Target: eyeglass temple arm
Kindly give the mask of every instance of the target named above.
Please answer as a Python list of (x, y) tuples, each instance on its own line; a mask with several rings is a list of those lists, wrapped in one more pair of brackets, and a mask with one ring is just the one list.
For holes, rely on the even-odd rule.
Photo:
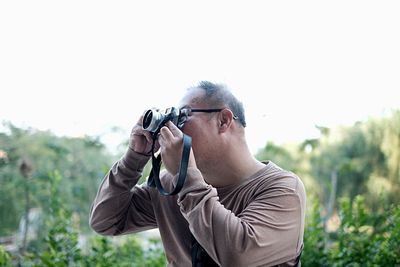
[[(221, 108), (217, 109), (191, 109), (191, 112), (207, 112), (205, 113), (219, 112), (223, 110), (224, 109)], [(236, 120), (239, 118), (234, 114), (233, 113), (233, 118)]]

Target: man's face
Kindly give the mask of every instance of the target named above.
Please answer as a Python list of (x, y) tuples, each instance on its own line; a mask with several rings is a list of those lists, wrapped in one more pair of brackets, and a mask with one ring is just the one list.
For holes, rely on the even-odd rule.
[[(198, 167), (201, 171), (207, 164), (211, 164), (216, 154), (218, 147), (218, 131), (217, 112), (213, 113), (201, 112), (192, 112), (188, 117), (182, 129), (184, 133), (192, 137), (192, 146)], [(185, 108), (200, 109), (219, 108), (217, 107), (211, 107), (206, 103), (202, 99), (205, 93), (203, 89), (197, 88), (195, 89), (191, 89), (182, 99), (179, 104), (179, 109)]]

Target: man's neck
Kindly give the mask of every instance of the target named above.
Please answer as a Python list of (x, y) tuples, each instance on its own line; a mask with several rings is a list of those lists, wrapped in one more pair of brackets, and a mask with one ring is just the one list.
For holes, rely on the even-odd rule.
[(224, 157), (224, 163), (214, 167), (214, 168), (204, 171), (203, 175), (206, 182), (217, 188), (227, 186), (233, 184), (240, 183), (240, 181), (244, 180), (263, 168), (266, 166), (254, 158), (246, 146), (245, 149), (236, 149), (236, 151), (232, 151), (225, 153)]

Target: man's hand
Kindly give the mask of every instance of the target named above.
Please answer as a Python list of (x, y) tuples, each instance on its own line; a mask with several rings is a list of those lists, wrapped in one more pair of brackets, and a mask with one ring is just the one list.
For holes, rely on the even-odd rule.
[[(151, 133), (143, 129), (142, 125), (143, 115), (142, 115), (136, 124), (132, 129), (129, 141), (129, 148), (136, 152), (140, 154), (149, 155), (151, 155), (151, 150), (153, 142), (152, 138)], [(154, 152), (158, 151), (158, 150), (160, 146), (156, 140), (156, 142)]]
[[(181, 130), (170, 121), (165, 124), (165, 126), (161, 128), (160, 132), (159, 141), (161, 152), (161, 157), (164, 165), (168, 172), (175, 176), (178, 172), (182, 155), (183, 145), (183, 134)], [(192, 149), (191, 148), (189, 158), (188, 167), (197, 167)]]

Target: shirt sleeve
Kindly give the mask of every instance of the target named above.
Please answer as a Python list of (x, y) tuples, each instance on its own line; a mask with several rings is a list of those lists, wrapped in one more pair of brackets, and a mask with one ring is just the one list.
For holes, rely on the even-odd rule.
[(150, 156), (145, 156), (128, 149), (127, 153), (118, 161), (112, 167), (104, 178), (101, 184), (91, 207), (89, 223), (93, 230), (102, 235), (118, 235), (128, 233), (137, 232), (157, 227), (151, 200), (151, 195), (147, 186), (139, 186), (137, 183), (142, 174), (143, 169)]
[(213, 259), (221, 266), (269, 266), (291, 261), (298, 256), (302, 242), (302, 231), (304, 220), (304, 188), (299, 188), (302, 184), (298, 177), (289, 176), (282, 178), (292, 180), (293, 187), (277, 184), (267, 189), (259, 188), (253, 198), (240, 214), (234, 214), (220, 203), (216, 189), (205, 183), (199, 170), (190, 169), (185, 186), (179, 195), (178, 202), (181, 212), (189, 223), (190, 230), (196, 239)]

